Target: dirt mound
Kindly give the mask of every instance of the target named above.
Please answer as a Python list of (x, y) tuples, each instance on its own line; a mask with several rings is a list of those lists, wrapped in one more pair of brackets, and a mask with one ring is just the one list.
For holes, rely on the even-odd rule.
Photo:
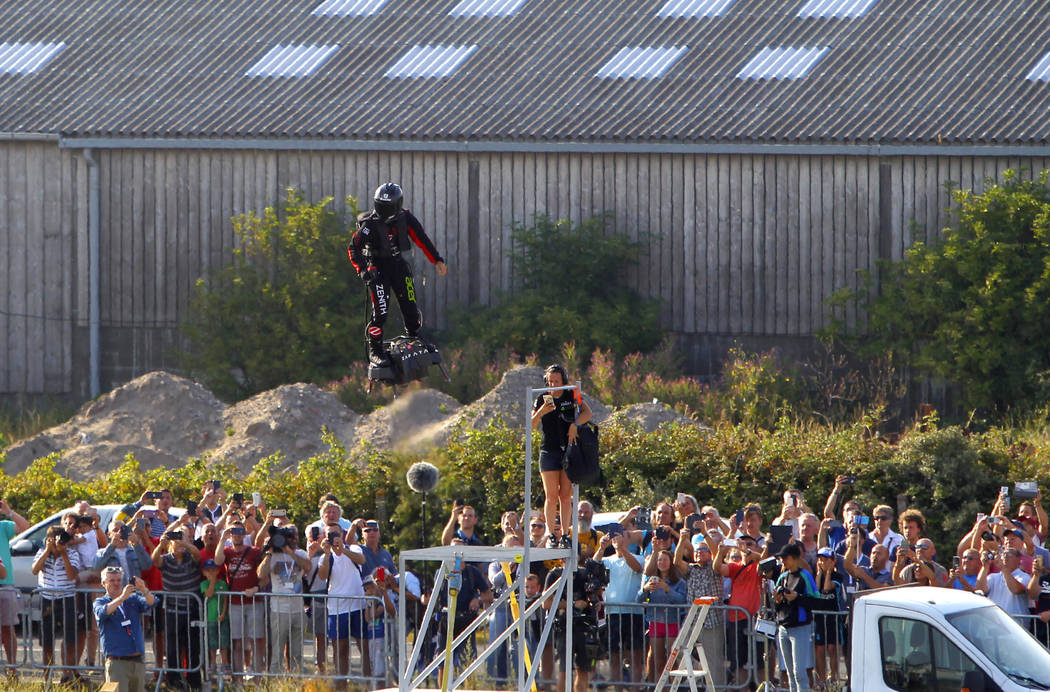
[(448, 430), (446, 424), (462, 407), (453, 397), (434, 389), (417, 389), (404, 392), (389, 405), (381, 408), (362, 418), (355, 433), (357, 443), (365, 442), (377, 448), (401, 451), (422, 451), (428, 448), (442, 445), (447, 440)]
[[(524, 425), (523, 410), (525, 388), (542, 386), (543, 380), (543, 369), (535, 366), (518, 366), (505, 373), (497, 386), (478, 400), (463, 408), (459, 416), (447, 424), (450, 427), (460, 422), (473, 429), (483, 429), (500, 417), (509, 428), (522, 429)], [(584, 399), (591, 409), (595, 423), (603, 423), (611, 414), (610, 409), (599, 401), (585, 393)]]
[(613, 413), (614, 418), (623, 419), (637, 423), (647, 432), (653, 432), (666, 423), (690, 424), (704, 427), (697, 421), (681, 414), (666, 404), (658, 402), (632, 404)]
[(334, 394), (321, 390), (317, 385), (300, 383), (280, 387), (259, 394), (226, 409), (221, 416), (223, 436), (219, 445), (209, 451), (213, 458), (233, 461), (242, 471), (247, 472), (262, 458), (280, 450), (289, 464), (306, 459), (328, 449), (322, 438), (322, 428), (329, 429), (344, 446), (352, 446), (355, 440), (354, 432), (361, 417), (341, 403)]
[(76, 479), (83, 479), (103, 474), (121, 464), (128, 453), (133, 453), (144, 469), (166, 466), (180, 467), (191, 457), (199, 456), (222, 440), (221, 414), (225, 406), (206, 389), (193, 381), (164, 372), (152, 372), (135, 379), (86, 405), (69, 421), (7, 448), (6, 473), (13, 474), (23, 471), (34, 460), (55, 451), (67, 450), (56, 469)]

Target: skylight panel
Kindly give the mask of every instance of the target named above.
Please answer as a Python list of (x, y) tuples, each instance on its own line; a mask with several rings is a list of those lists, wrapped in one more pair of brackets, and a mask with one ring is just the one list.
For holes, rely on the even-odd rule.
[(369, 16), (376, 13), (386, 4), (387, 0), (326, 0), (313, 10), (312, 14), (316, 16)]
[(608, 61), (599, 69), (595, 76), (599, 78), (626, 79), (646, 79), (659, 78), (689, 49), (685, 46), (675, 47), (623, 47)]
[(862, 17), (879, 0), (807, 0), (798, 13), (798, 17), (809, 18), (834, 18), (838, 19)]
[(1050, 51), (1044, 55), (1028, 74), (1025, 78), (1030, 81), (1037, 81), (1050, 82)]
[(452, 75), (471, 54), (477, 50), (478, 45), (416, 45), (394, 63), (384, 75), (389, 78), (419, 78), (446, 77)]
[(806, 76), (828, 51), (829, 47), (771, 48), (767, 47), (763, 49), (750, 60), (736, 76), (740, 79), (798, 79)]
[(36, 72), (66, 47), (65, 42), (53, 43), (24, 43), (20, 42), (10, 43), (0, 43), (0, 74), (13, 74), (22, 75)]
[(320, 46), (306, 45), (278, 45), (268, 51), (268, 52), (246, 71), (245, 76), (252, 77), (309, 77), (339, 49), (339, 45), (324, 45)]
[(657, 13), (658, 17), (664, 18), (671, 17), (720, 17), (735, 0), (667, 0)]
[(527, 0), (461, 0), (448, 14), (452, 16), (504, 17), (514, 15)]

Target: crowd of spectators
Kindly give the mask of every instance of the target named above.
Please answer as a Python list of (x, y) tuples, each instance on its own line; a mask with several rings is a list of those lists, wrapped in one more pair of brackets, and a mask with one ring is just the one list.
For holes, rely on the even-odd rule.
[[(867, 508), (851, 496), (852, 478), (840, 476), (818, 515), (799, 489), (788, 489), (774, 517), (757, 503), (722, 510), (685, 493), (651, 507), (636, 506), (595, 527), (595, 508), (585, 500), (576, 507), (580, 570), (599, 564), (606, 577), (600, 590), (575, 592), (570, 599), (542, 604), (549, 611), (576, 608), (573, 666), (579, 690), (592, 678), (597, 658), (606, 658), (609, 685), (655, 682), (669, 655), (689, 602), (708, 595), (725, 607), (712, 609), (699, 634), (717, 685), (776, 680), (793, 690), (816, 689), (845, 674), (849, 641), (843, 614), (857, 591), (911, 583), (976, 592), (1023, 621), (1044, 644), (1050, 643), (1050, 577), (1044, 540), (1050, 525), (1038, 491), (1011, 510), (1009, 494), (999, 494), (954, 545), (934, 545), (921, 510), (905, 507), (898, 516), (886, 503)], [(408, 626), (418, 629), (430, 598), (438, 599), (422, 659), (429, 662), (443, 646), (449, 626), (457, 636), (524, 573), (529, 606), (555, 580), (561, 561), (465, 563), (456, 602), (447, 608), (445, 591), (430, 593), (431, 575), (399, 574), (375, 519), (347, 519), (334, 495), (320, 498), (317, 520), (301, 530), (282, 512), (208, 482), (185, 512), (174, 511), (168, 490), (146, 491), (104, 527), (95, 508), (81, 502), (50, 529), (33, 562), (42, 596), (40, 639), (45, 661), (61, 670), (64, 681), (78, 676), (78, 663), (96, 661), (100, 629), (105, 650), (110, 602), (128, 602), (147, 615), (156, 665), (167, 670), (167, 686), (201, 688), (200, 663), (246, 678), (264, 673), (349, 675), (355, 653), (363, 678), (386, 676), (389, 627), (398, 610), (397, 586), (404, 577)], [(554, 542), (545, 510), (508, 511), (500, 517), (498, 535), (485, 540), (476, 508), (457, 499), (441, 534), (444, 545), (561, 546), (571, 531), (559, 529)], [(538, 648), (542, 617), (537, 613), (527, 624), (530, 655), (540, 660), (543, 685), (559, 680), (564, 624)], [(1, 500), (0, 581), (11, 584), (9, 541), (29, 523)], [(516, 635), (507, 637), (487, 667), (490, 677), (514, 684), (520, 647)], [(14, 664), (17, 605), (0, 589), (0, 632), (9, 663)], [(512, 624), (511, 608), (504, 602), (480, 631), (496, 638)], [(473, 635), (454, 654), (458, 666), (477, 654)], [(106, 668), (123, 669), (129, 661), (103, 650)], [(774, 621), (775, 633), (763, 639), (756, 632), (756, 620)], [(201, 619), (207, 624), (203, 649), (191, 623)], [(305, 661), (304, 644), (313, 636), (314, 661)], [(106, 591), (102, 598), (80, 592), (87, 586)], [(591, 622), (602, 644), (591, 646)]]

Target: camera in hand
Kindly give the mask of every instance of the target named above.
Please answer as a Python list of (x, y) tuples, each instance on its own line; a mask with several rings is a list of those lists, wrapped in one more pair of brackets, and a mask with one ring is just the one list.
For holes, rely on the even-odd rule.
[(168, 531), (165, 535), (166, 538), (173, 541), (181, 541), (183, 538), (183, 531)]
[(336, 540), (341, 536), (341, 531), (329, 531), (327, 535), (328, 544), (335, 545)]
[(688, 516), (685, 521), (685, 528), (692, 532), (696, 531), (698, 527), (702, 528), (701, 524), (703, 517), (698, 513), (693, 513)]
[(270, 539), (264, 547), (264, 551), (276, 549), (283, 550), (289, 542), (297, 536), (296, 530), (289, 528), (279, 528), (271, 525), (268, 528)]
[(856, 477), (851, 475), (844, 477), (842, 483), (845, 485), (854, 485), (856, 481)]
[(780, 572), (780, 567), (776, 557), (769, 557), (762, 560), (758, 564), (758, 570), (760, 574), (768, 579), (774, 579), (778, 577)]
[(120, 527), (119, 534), (121, 539), (126, 540), (128, 539), (131, 533), (130, 528), (125, 524)]
[(659, 526), (655, 531), (655, 538), (659, 540), (665, 540), (671, 538), (672, 534), (668, 528), (664, 526)]
[(609, 583), (609, 576), (608, 569), (600, 562), (593, 560), (587, 560), (577, 569), (573, 584), (580, 584), (585, 598), (589, 601), (595, 601), (602, 591)]
[(63, 529), (58, 534), (57, 539), (58, 543), (62, 545), (66, 545), (74, 539), (74, 535), (69, 533)]
[(981, 536), (984, 541), (993, 541), (997, 540), (996, 534), (990, 531), (986, 530), (982, 532)]

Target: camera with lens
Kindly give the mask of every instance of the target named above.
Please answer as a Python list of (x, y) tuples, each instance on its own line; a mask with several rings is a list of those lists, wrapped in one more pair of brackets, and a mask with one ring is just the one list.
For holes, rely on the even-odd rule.
[(297, 537), (297, 533), (295, 529), (287, 528), (279, 528), (271, 525), (267, 528), (270, 538), (263, 550), (284, 549), (291, 540)]
[(576, 571), (574, 578), (574, 591), (576, 591), (577, 600), (586, 600), (591, 603), (596, 603), (599, 599), (601, 591), (609, 584), (609, 578), (608, 569), (600, 562), (593, 560), (586, 560)]
[(767, 579), (776, 579), (780, 573), (780, 567), (776, 557), (767, 557), (759, 562), (757, 568), (760, 574)]
[(62, 529), (57, 535), (57, 542), (62, 545), (67, 545), (74, 539), (74, 535)]

